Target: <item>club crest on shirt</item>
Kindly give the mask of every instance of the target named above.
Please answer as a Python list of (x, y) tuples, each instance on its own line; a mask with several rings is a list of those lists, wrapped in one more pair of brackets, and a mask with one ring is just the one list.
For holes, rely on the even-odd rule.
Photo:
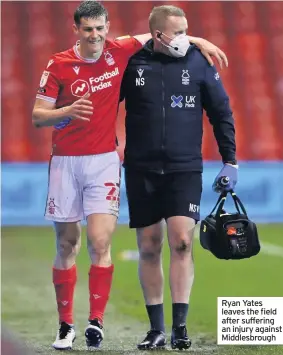
[(41, 78), (40, 83), (40, 88), (42, 88), (46, 85), (50, 72), (48, 71), (44, 71)]
[(104, 52), (104, 55), (106, 63), (110, 66), (115, 64), (115, 63), (114, 59), (112, 55), (109, 51), (105, 51), (107, 52)]

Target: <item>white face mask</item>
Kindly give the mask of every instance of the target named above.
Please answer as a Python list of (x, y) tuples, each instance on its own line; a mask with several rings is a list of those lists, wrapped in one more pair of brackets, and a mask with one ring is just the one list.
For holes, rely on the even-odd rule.
[(161, 42), (163, 45), (167, 47), (170, 53), (173, 57), (183, 57), (186, 55), (187, 51), (190, 46), (189, 40), (187, 35), (185, 34), (181, 34), (172, 39), (170, 37), (163, 33), (162, 32), (159, 36), (160, 39), (162, 34), (163, 35), (171, 39), (171, 40), (168, 46), (166, 43)]

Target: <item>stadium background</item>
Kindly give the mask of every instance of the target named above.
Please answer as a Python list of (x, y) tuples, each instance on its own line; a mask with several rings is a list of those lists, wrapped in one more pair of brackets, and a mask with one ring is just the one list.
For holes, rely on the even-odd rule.
[[(237, 137), (237, 157), (240, 162), (239, 180), (237, 191), (246, 203), (251, 216), (260, 222), (283, 220), (283, 200), (282, 175), (283, 145), (282, 141), (283, 123), (283, 46), (283, 3), (276, 2), (171, 2), (184, 9), (187, 15), (190, 34), (207, 38), (225, 51), (229, 59), (229, 68), (220, 72), (226, 88), (230, 96), (236, 122)], [(2, 224), (44, 224), (43, 213), (46, 192), (47, 168), (51, 143), (51, 128), (35, 129), (31, 124), (31, 113), (37, 88), (43, 71), (51, 54), (71, 47), (76, 39), (72, 32), (73, 14), (78, 2), (2, 2), (2, 87)], [(148, 31), (147, 19), (152, 7), (161, 2), (129, 2), (112, 1), (106, 2), (111, 22), (110, 37), (128, 34), (144, 33)], [(204, 190), (201, 208), (202, 215), (208, 213), (215, 199), (210, 187), (215, 175), (221, 167), (220, 158), (211, 127), (205, 117), (204, 124), (203, 157), (207, 163), (204, 175)], [(119, 152), (123, 158), (124, 136), (124, 105), (121, 104), (117, 121), (117, 130), (120, 143)], [(122, 204), (120, 221), (126, 223), (128, 218), (124, 188), (122, 188)]]
[[(193, 340), (193, 350), (196, 355), (209, 353), (230, 355), (253, 354), (283, 354), (283, 347), (242, 347), (216, 349), (216, 312), (217, 296), (283, 296), (283, 287), (278, 271), (282, 269), (283, 242), (283, 145), (282, 141), (283, 125), (282, 111), (283, 107), (283, 2), (172, 2), (186, 11), (190, 34), (203, 37), (213, 42), (225, 51), (229, 59), (229, 68), (219, 72), (231, 99), (237, 130), (237, 156), (240, 165), (239, 180), (236, 191), (246, 205), (250, 218), (266, 224), (258, 224), (262, 248), (260, 255), (252, 259), (234, 263), (219, 261), (195, 243), (196, 277), (190, 303), (189, 330)], [(8, 2), (1, 2), (2, 71), (1, 75), (2, 125), (2, 180), (1, 184), (2, 202), (2, 321), (12, 332), (11, 346), (20, 346), (22, 338), (34, 347), (38, 354), (54, 354), (50, 347), (57, 329), (54, 294), (51, 281), (51, 270), (54, 253), (54, 234), (51, 226), (43, 217), (47, 186), (47, 168), (51, 143), (51, 129), (35, 129), (31, 124), (31, 112), (40, 78), (50, 55), (55, 52), (64, 50), (73, 45), (76, 39), (72, 33), (73, 12), (79, 2), (21, 2)], [(127, 226), (119, 226), (114, 234), (112, 253), (115, 266), (114, 284), (106, 317), (106, 337), (103, 350), (132, 351), (147, 329), (147, 320), (137, 274), (135, 231), (130, 231)], [(148, 32), (147, 18), (152, 7), (163, 2), (114, 2), (105, 2), (111, 18), (111, 37)], [(205, 161), (203, 196), (201, 206), (202, 217), (210, 211), (217, 197), (211, 190), (212, 181), (222, 165), (209, 122), (204, 118), (204, 129), (203, 154)], [(77, 261), (79, 273), (75, 304), (75, 319), (78, 337), (73, 354), (84, 354), (83, 330), (85, 326), (88, 309), (87, 294), (87, 275), (89, 264), (84, 236), (81, 252)], [(164, 251), (164, 265), (166, 285), (164, 298), (166, 323), (169, 328), (171, 321), (171, 302), (168, 284), (169, 250), (165, 242)], [(120, 144), (119, 152), (122, 159), (124, 140), (124, 110), (121, 104), (117, 122), (117, 130)], [(121, 223), (126, 223), (128, 218), (127, 206), (123, 182), (121, 194)], [(12, 351), (2, 342), (2, 355), (14, 355)]]

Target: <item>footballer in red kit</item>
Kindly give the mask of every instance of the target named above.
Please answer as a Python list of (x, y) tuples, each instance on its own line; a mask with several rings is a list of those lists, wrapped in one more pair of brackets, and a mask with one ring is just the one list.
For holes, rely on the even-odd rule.
[(115, 141), (116, 135), (116, 129), (115, 124), (119, 97), (120, 85), (129, 57), (139, 50), (142, 46), (141, 42), (132, 37), (118, 39), (114, 41), (106, 40), (102, 54), (99, 59), (87, 59), (82, 57), (78, 50), (78, 43), (74, 47), (64, 52), (59, 53), (51, 57), (43, 74), (37, 96), (37, 98), (42, 99), (55, 104), (56, 108), (64, 107), (73, 103), (75, 99), (81, 98), (89, 93), (89, 99), (92, 103), (94, 110), (93, 114), (90, 118), (90, 122), (66, 118), (54, 126), (52, 145), (52, 154), (63, 156), (74, 156), (98, 154), (115, 151), (116, 147)]
[[(73, 30), (79, 39), (73, 48), (51, 56), (42, 75), (39, 86), (32, 114), (32, 121), (35, 127), (53, 126), (52, 146), (49, 173), (48, 193), (45, 214), (46, 219), (53, 221), (56, 234), (56, 254), (53, 266), (53, 281), (59, 318), (59, 327), (53, 347), (58, 350), (72, 349), (73, 343), (76, 337), (74, 325), (73, 304), (75, 287), (77, 279), (76, 258), (79, 252), (81, 243), (81, 220), (87, 219), (87, 244), (91, 263), (89, 271), (89, 304), (90, 310), (85, 335), (88, 350), (97, 349), (104, 337), (103, 324), (104, 313), (110, 293), (114, 268), (111, 259), (111, 237), (115, 229), (119, 210), (120, 170), (120, 162), (116, 147), (116, 123), (121, 81), (129, 59), (135, 53), (151, 38), (151, 34), (138, 35), (133, 37), (125, 36), (112, 41), (106, 38), (110, 25), (107, 11), (101, 3), (87, 0), (81, 3), (75, 11)], [(209, 62), (213, 64), (211, 56), (215, 56), (221, 65), (223, 60), (227, 66), (227, 58), (221, 50), (204, 39), (188, 36), (188, 41), (196, 44)]]

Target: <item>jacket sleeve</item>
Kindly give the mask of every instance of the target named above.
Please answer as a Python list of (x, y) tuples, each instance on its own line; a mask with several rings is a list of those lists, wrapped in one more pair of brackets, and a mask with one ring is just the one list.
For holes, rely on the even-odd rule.
[(121, 83), (120, 90), (119, 103), (123, 101), (124, 101), (126, 93), (126, 84), (125, 84), (127, 72), (128, 66), (127, 66), (124, 72), (123, 77)]
[(205, 75), (202, 87), (202, 104), (213, 127), (214, 135), (216, 139), (221, 157), (223, 162), (226, 162), (235, 160), (236, 151), (235, 134), (234, 120), (229, 102), (229, 98), (225, 90), (220, 77), (215, 67), (212, 67), (206, 64)]
[(121, 83), (120, 90), (119, 103), (121, 103), (125, 98), (125, 87), (124, 78)]

